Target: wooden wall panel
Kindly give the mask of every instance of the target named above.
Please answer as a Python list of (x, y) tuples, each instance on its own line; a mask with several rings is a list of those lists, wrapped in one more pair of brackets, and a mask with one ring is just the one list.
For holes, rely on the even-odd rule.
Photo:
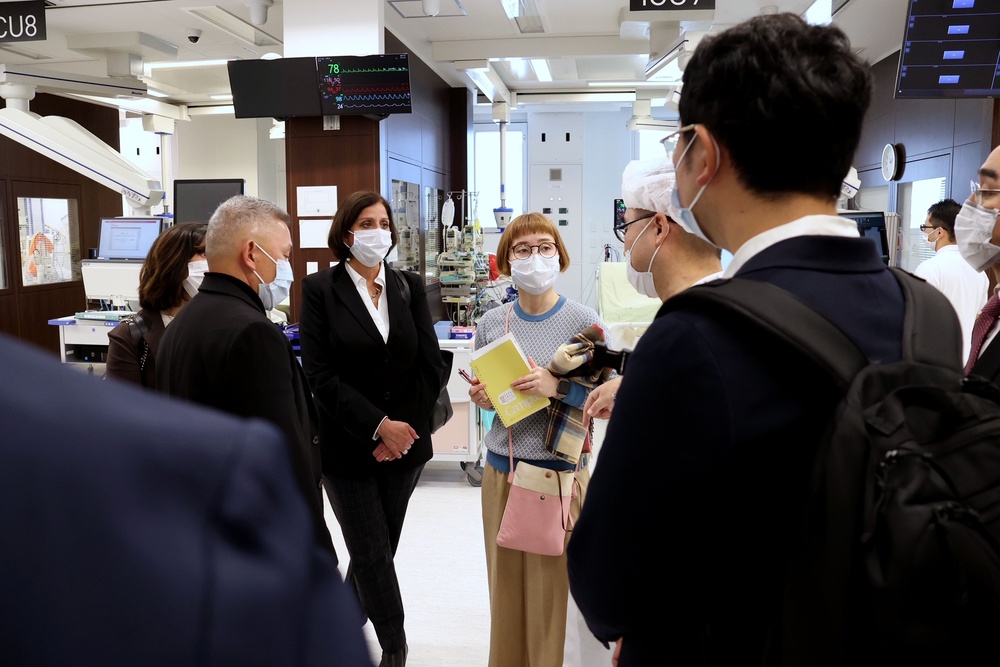
[[(358, 190), (376, 190), (387, 196), (381, 179), (388, 156), (400, 157), (413, 164), (444, 174), (450, 184), (449, 169), (456, 140), (461, 143), (461, 151), (467, 151), (469, 139), (462, 135), (456, 138), (449, 135), (453, 122), (452, 89), (392, 34), (385, 32), (385, 53), (410, 53), (411, 114), (394, 114), (380, 121), (360, 116), (340, 116), (340, 130), (322, 130), (322, 118), (292, 118), (285, 121), (286, 179), (288, 208), (293, 220), (293, 270), (298, 277), (306, 275), (307, 262), (318, 262), (322, 269), (332, 259), (327, 248), (300, 249), (296, 214), (296, 188), (304, 186), (337, 185), (338, 207), (348, 195)], [(293, 283), (291, 298), (291, 321), (298, 321), (301, 284)], [(471, 104), (463, 110), (462, 123), (471, 125)], [(463, 167), (463, 188), (467, 167), (467, 162)], [(381, 145), (381, 131), (385, 134), (385, 145)]]
[[(0, 180), (6, 181), (3, 216), (5, 229), (5, 261), (9, 268), (10, 288), (0, 292), (0, 330), (58, 354), (58, 331), (47, 323), (49, 319), (72, 314), (86, 307), (82, 281), (26, 290), (20, 289), (20, 260), (17, 239), (17, 209), (10, 183), (15, 181), (76, 186), (79, 193), (80, 235), (81, 256), (86, 258), (86, 248), (97, 246), (100, 218), (123, 215), (121, 194), (5, 137), (0, 137)], [(39, 94), (30, 103), (30, 110), (43, 116), (61, 116), (74, 120), (115, 149), (119, 148), (119, 113), (116, 109), (52, 95)]]

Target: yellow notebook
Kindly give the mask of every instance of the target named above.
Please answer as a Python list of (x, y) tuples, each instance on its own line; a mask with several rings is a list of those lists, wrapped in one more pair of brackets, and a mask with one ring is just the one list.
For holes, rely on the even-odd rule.
[(545, 408), (550, 402), (548, 397), (526, 394), (511, 388), (512, 381), (529, 374), (531, 370), (526, 357), (514, 338), (509, 333), (472, 353), (470, 364), (474, 374), (479, 380), (487, 385), (485, 390), (504, 426), (509, 427), (528, 416)]

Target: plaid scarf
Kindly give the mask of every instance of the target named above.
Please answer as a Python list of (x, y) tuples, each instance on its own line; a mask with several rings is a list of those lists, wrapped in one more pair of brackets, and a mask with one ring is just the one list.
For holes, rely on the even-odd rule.
[[(592, 325), (583, 331), (574, 335), (568, 342), (559, 346), (547, 368), (555, 376), (568, 379), (591, 390), (611, 377), (612, 370), (593, 365), (595, 342), (605, 341), (604, 331), (597, 325)], [(549, 419), (545, 440), (547, 450), (563, 461), (577, 464), (582, 454), (591, 451), (592, 422), (585, 426), (583, 410), (556, 399), (548, 407)]]

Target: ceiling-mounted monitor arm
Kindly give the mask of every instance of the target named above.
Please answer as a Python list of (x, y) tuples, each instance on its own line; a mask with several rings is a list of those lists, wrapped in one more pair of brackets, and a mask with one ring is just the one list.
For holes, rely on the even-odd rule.
[(164, 193), (158, 181), (122, 157), (118, 152), (72, 120), (56, 116), (42, 117), (27, 110), (27, 102), (34, 97), (34, 87), (28, 84), (3, 81), (4, 72), (0, 72), (0, 94), (7, 102), (6, 108), (0, 109), (0, 134), (65, 166), (121, 194), (136, 215), (149, 216), (152, 207), (161, 203)]

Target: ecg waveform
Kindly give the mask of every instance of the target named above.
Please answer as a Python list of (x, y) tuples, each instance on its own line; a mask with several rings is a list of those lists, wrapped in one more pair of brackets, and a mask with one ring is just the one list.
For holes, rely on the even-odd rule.
[(408, 63), (404, 54), (395, 56), (385, 55), (350, 57), (317, 57), (317, 71), (319, 78), (322, 111), (325, 116), (346, 111), (379, 114), (393, 112), (408, 111), (411, 107), (411, 99)]

